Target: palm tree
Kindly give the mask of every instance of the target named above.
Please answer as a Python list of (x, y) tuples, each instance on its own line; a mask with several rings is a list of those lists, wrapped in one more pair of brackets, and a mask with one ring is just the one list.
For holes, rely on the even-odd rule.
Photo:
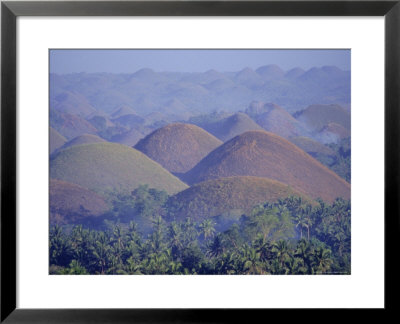
[(242, 247), (241, 252), (242, 250), (242, 271), (246, 274), (265, 274), (266, 272), (263, 268), (263, 264), (260, 259), (260, 254), (256, 249), (249, 247), (247, 244)]
[(92, 253), (95, 258), (95, 261), (96, 265), (100, 266), (100, 273), (104, 275), (106, 267), (108, 265), (109, 255), (110, 250), (109, 241), (105, 233), (103, 232), (99, 232), (93, 247), (92, 248)]
[(297, 244), (296, 249), (294, 253), (294, 256), (302, 260), (302, 266), (306, 269), (299, 269), (305, 273), (308, 273), (311, 266), (311, 264), (313, 256), (313, 250), (309, 241), (304, 240), (306, 239), (301, 239)]
[(221, 235), (217, 235), (207, 246), (207, 250), (206, 254), (209, 256), (213, 257), (217, 257), (223, 254), (225, 249), (224, 246), (223, 242), (222, 237)]
[(206, 240), (213, 237), (215, 232), (215, 227), (214, 229), (215, 223), (210, 219), (205, 219), (199, 226), (201, 232), (205, 240)]
[(51, 228), (50, 232), (49, 249), (50, 264), (58, 265), (63, 266), (67, 266), (71, 259), (73, 252), (69, 243), (61, 227), (57, 225)]
[(306, 219), (307, 235), (308, 240), (310, 240), (310, 228), (311, 228), (313, 224), (313, 219), (312, 221), (311, 215), (307, 215)]
[(325, 273), (330, 270), (333, 261), (331, 258), (331, 250), (323, 248), (324, 247), (318, 247), (315, 252), (315, 260), (314, 265), (316, 268), (316, 273)]
[(295, 222), (295, 227), (300, 229), (300, 239), (302, 239), (303, 235), (303, 228), (306, 227), (307, 223), (305, 217), (304, 218), (304, 213), (300, 212), (299, 213), (298, 212), (294, 218)]
[(309, 241), (310, 239), (310, 228), (313, 224), (312, 217), (312, 207), (310, 204), (306, 204), (308, 205), (302, 207), (299, 212), (300, 217), (302, 226), (307, 228), (307, 237)]
[(279, 241), (275, 243), (273, 248), (272, 250), (275, 254), (281, 271), (285, 271), (285, 273), (287, 273), (289, 269), (288, 270), (286, 266), (285, 268), (285, 263), (291, 260), (292, 257), (290, 252), (291, 252), (289, 247), (287, 241), (283, 240), (279, 240)]
[(168, 236), (169, 244), (172, 248), (181, 249), (183, 246), (182, 241), (183, 237), (183, 233), (179, 224), (175, 222), (173, 222), (169, 225), (167, 235)]

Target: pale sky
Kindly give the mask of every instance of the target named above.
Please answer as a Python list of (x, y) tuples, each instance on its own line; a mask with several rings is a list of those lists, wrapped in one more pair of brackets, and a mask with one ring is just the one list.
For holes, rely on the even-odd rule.
[(306, 70), (312, 67), (335, 66), (343, 70), (350, 70), (351, 54), (350, 50), (260, 50), (256, 49), (246, 50), (134, 50), (127, 49), (123, 50), (118, 49), (112, 50), (108, 49), (70, 50), (63, 50), (52, 49), (50, 53), (50, 72), (62, 74), (86, 72), (132, 73), (142, 68), (150, 68), (158, 72), (203, 72), (212, 69), (222, 72), (235, 72), (247, 67), (255, 69), (264, 65), (275, 64), (286, 70), (296, 67), (300, 67)]

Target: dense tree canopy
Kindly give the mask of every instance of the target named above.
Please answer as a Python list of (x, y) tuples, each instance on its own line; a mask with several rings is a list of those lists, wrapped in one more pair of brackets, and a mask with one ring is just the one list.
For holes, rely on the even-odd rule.
[[(312, 205), (296, 197), (289, 197), (274, 203), (267, 203), (255, 206), (252, 211), (223, 231), (216, 231), (217, 223), (213, 217), (196, 223), (191, 214), (182, 222), (165, 222), (167, 195), (163, 192), (142, 186), (129, 194), (113, 195), (113, 211), (105, 216), (106, 220), (99, 226), (55, 226), (50, 229), (50, 274), (57, 274), (350, 274), (350, 202), (340, 199), (331, 204), (327, 204), (321, 200)], [(134, 218), (137, 222), (129, 221)]]

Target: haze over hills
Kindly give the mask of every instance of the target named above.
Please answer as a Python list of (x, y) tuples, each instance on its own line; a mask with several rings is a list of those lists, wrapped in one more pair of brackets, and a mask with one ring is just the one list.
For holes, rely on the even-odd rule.
[(65, 91), (60, 93), (52, 99), (51, 104), (50, 104), (52, 108), (65, 113), (76, 115), (81, 117), (85, 117), (95, 112), (97, 110), (93, 107), (92, 107), (84, 96), (78, 92), (74, 91), (73, 92)]
[(330, 122), (321, 129), (319, 133), (315, 135), (315, 137), (319, 142), (327, 144), (330, 143), (336, 143), (343, 139), (350, 137), (351, 133), (350, 129), (348, 129), (339, 124), (332, 122)]
[(225, 142), (230, 139), (247, 131), (258, 130), (264, 129), (256, 123), (249, 117), (245, 114), (240, 112), (225, 118), (219, 120), (214, 122), (202, 123), (202, 127), (216, 137)]
[(245, 112), (259, 124), (263, 129), (283, 137), (286, 138), (294, 137), (308, 134), (307, 128), (298, 121), (290, 114), (283, 108), (277, 105), (272, 103), (252, 102)]
[[(68, 140), (83, 134), (95, 134), (107, 140), (132, 146), (152, 131), (173, 122), (184, 122), (193, 123), (205, 129), (223, 141), (227, 140), (246, 131), (264, 129), (275, 133), (286, 138), (301, 136), (308, 136), (325, 143), (343, 138), (343, 132), (329, 129), (317, 134), (324, 127), (331, 123), (335, 123), (348, 129), (346, 118), (349, 119), (349, 111), (339, 106), (350, 107), (350, 72), (333, 67), (312, 68), (307, 71), (297, 68), (284, 72), (278, 65), (263, 65), (256, 69), (244, 68), (238, 71), (227, 72), (214, 70), (209, 70), (203, 73), (157, 72), (146, 67), (132, 74), (92, 73), (77, 73), (65, 75), (50, 74), (50, 125)], [(201, 115), (224, 114), (227, 120), (221, 118), (198, 123), (192, 121)], [(253, 105), (259, 105), (262, 109), (252, 109)], [(241, 114), (244, 109), (251, 118)], [(297, 119), (290, 115), (294, 112)]]
[(49, 195), (50, 205), (50, 224), (71, 224), (84, 222), (89, 218), (100, 216), (110, 208), (102, 197), (95, 193), (78, 185), (54, 179), (50, 179)]
[(54, 129), (55, 128), (50, 127), (49, 130), (49, 139), (50, 141), (49, 146), (50, 154), (52, 154), (55, 150), (64, 145), (67, 141), (68, 140)]
[(140, 129), (140, 130), (133, 128), (132, 129), (121, 134), (117, 134), (111, 137), (110, 141), (126, 145), (131, 147), (135, 146), (140, 139), (144, 138), (147, 133), (151, 132), (151, 130)]
[(312, 130), (312, 131), (317, 132), (321, 131), (323, 127), (327, 126), (330, 123), (335, 123), (350, 131), (351, 126), (351, 122), (350, 113), (340, 106), (331, 104), (333, 105), (312, 105), (303, 110), (298, 112), (294, 115), (296, 119), (302, 122)]
[(144, 154), (135, 149), (120, 144), (103, 142), (105, 143), (83, 144), (85, 145), (72, 146), (57, 153), (53, 156), (50, 162), (50, 177), (56, 179), (67, 181), (95, 191), (101, 193), (107, 192), (109, 190), (115, 190), (119, 191), (124, 190), (132, 191), (142, 184), (148, 184), (150, 187), (166, 191), (171, 194), (176, 193), (187, 188), (187, 185), (182, 182)]
[[(266, 275), (315, 274), (351, 274), (351, 73), (332, 66), (322, 66), (328, 63), (350, 68), (350, 50), (209, 50), (205, 49), (169, 50), (61, 50), (50, 51), (50, 71), (78, 71), (65, 75), (50, 74), (50, 145), (49, 168), (50, 183), (49, 274), (111, 274), (168, 274), (172, 275), (185, 274), (262, 274)], [(114, 72), (79, 73), (101, 69)], [(305, 70), (295, 65), (306, 67), (323, 65)], [(160, 72), (163, 68), (176, 70)]]
[(291, 142), (309, 154), (315, 158), (319, 155), (330, 156), (334, 156), (335, 152), (330, 148), (310, 138), (306, 137), (298, 136), (300, 137), (294, 137), (290, 139), (290, 143)]
[(196, 125), (177, 123), (173, 123), (158, 129), (139, 141), (135, 146), (136, 149), (142, 152), (171, 172), (178, 173), (185, 173), (198, 163), (200, 160), (217, 147), (223, 143), (215, 137)]
[(50, 109), (50, 126), (57, 131), (67, 139), (71, 139), (75, 137), (86, 133), (89, 134), (95, 134), (98, 130), (94, 127), (87, 121), (79, 116), (66, 113), (63, 113), (53, 109), (54, 110)]
[(255, 176), (273, 179), (288, 185), (304, 194), (314, 198), (321, 198), (330, 202), (339, 197), (350, 199), (350, 185), (326, 167), (296, 146), (281, 137), (265, 131), (251, 131), (238, 136), (227, 142), (213, 151), (191, 170), (184, 175), (183, 179), (188, 183), (192, 184), (212, 179), (233, 176)]
[(274, 202), (281, 198), (285, 198), (291, 196), (297, 196), (309, 201), (309, 199), (299, 192), (291, 188), (287, 185), (272, 179), (249, 176), (234, 176), (232, 177), (222, 178), (205, 181), (194, 185), (187, 189), (171, 197), (168, 203), (173, 211), (170, 217), (176, 220), (183, 220), (188, 216), (192, 217), (195, 221), (200, 221), (205, 218), (232, 213), (232, 215), (227, 215), (228, 218), (235, 218), (243, 213), (248, 212), (256, 205), (260, 203), (270, 202)]
[(223, 110), (234, 112), (242, 110), (253, 100), (273, 102), (286, 108), (290, 113), (316, 103), (323, 104), (341, 104), (346, 105), (350, 103), (350, 72), (331, 67), (313, 68), (304, 72), (300, 69), (293, 69), (286, 72), (276, 65), (262, 66), (255, 70), (248, 68), (238, 71), (228, 72), (212, 70), (201, 73), (183, 73), (159, 72), (149, 69), (143, 69), (132, 74), (90, 73), (79, 73), (63, 75), (51, 74), (51, 100), (56, 100), (60, 94), (67, 91), (82, 95), (89, 104), (97, 110), (110, 114), (120, 105), (129, 107), (142, 117), (149, 113), (157, 111), (162, 112), (171, 100), (179, 101), (182, 109), (187, 110), (187, 114), (195, 115), (201, 112), (208, 112)]
[(67, 148), (71, 146), (86, 144), (94, 143), (105, 142), (105, 140), (96, 135), (90, 134), (82, 134), (84, 135), (80, 135), (67, 142), (62, 146), (58, 149), (61, 150)]

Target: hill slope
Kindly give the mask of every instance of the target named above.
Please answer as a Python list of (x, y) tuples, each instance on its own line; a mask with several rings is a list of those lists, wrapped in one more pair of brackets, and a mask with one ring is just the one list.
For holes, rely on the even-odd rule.
[(335, 123), (340, 125), (344, 127), (345, 129), (350, 130), (351, 125), (351, 121), (350, 114), (342, 107), (338, 105), (312, 105), (303, 110), (298, 112), (294, 115), (296, 119), (304, 123), (313, 131), (317, 132), (330, 123)]
[(60, 146), (60, 150), (63, 149), (73, 146), (78, 145), (96, 143), (105, 142), (105, 140), (96, 135), (90, 134), (84, 134), (76, 137), (66, 143), (61, 147)]
[(128, 131), (121, 134), (118, 134), (112, 137), (110, 141), (126, 145), (131, 147), (137, 144), (137, 142), (145, 136), (142, 132), (134, 128), (132, 128), (132, 129)]
[(95, 193), (80, 186), (63, 181), (51, 179), (49, 189), (50, 215), (50, 224), (69, 224), (78, 223), (84, 220), (88, 217), (94, 217), (99, 216), (108, 210), (109, 208), (103, 198)]
[(285, 198), (289, 196), (300, 196), (306, 199), (308, 198), (284, 184), (274, 180), (263, 178), (248, 176), (237, 176), (205, 181), (195, 185), (169, 198), (168, 204), (175, 208), (171, 217), (180, 220), (189, 216), (193, 219), (197, 221), (207, 217), (212, 217), (233, 211), (241, 213), (248, 212), (256, 205), (260, 203), (277, 201), (280, 198)]
[(315, 157), (319, 155), (334, 156), (335, 152), (330, 148), (310, 138), (306, 137), (298, 136), (300, 137), (295, 137), (290, 139), (290, 143), (291, 142), (312, 156)]
[(89, 134), (95, 134), (98, 130), (94, 127), (87, 121), (83, 119), (76, 115), (72, 115), (67, 113), (63, 113), (53, 109), (50, 109), (50, 126), (56, 130), (67, 139), (71, 139), (75, 137), (86, 133)]
[(108, 190), (133, 190), (141, 184), (147, 184), (152, 188), (164, 190), (171, 194), (186, 189), (186, 185), (144, 154), (132, 148), (120, 144), (103, 142), (105, 143), (101, 143), (87, 144), (70, 147), (55, 154), (50, 162), (50, 177), (74, 183), (97, 192), (104, 192)]
[(197, 183), (206, 180), (239, 175), (264, 177), (276, 180), (289, 185), (300, 192), (313, 198), (320, 197), (327, 201), (333, 201), (336, 197), (350, 198), (350, 185), (326, 167), (296, 146), (283, 138), (265, 131), (251, 131), (238, 136), (214, 150), (197, 165), (184, 175), (184, 179), (189, 183)]
[(337, 143), (341, 140), (347, 138), (351, 136), (351, 131), (342, 126), (336, 123), (328, 123), (327, 125), (323, 127), (319, 133), (315, 135), (315, 138), (321, 142), (326, 144), (329, 143)]
[(253, 102), (246, 111), (261, 127), (268, 131), (283, 137), (287, 138), (301, 135), (305, 135), (307, 132), (304, 126), (283, 108), (277, 105), (270, 103), (265, 103)]
[(185, 173), (198, 163), (200, 160), (217, 147), (222, 144), (222, 142), (204, 130), (197, 126), (189, 124), (173, 123), (158, 129), (147, 136), (136, 144), (135, 148), (145, 154), (171, 172), (180, 173)]
[(204, 129), (212, 134), (224, 142), (229, 140), (236, 136), (248, 131), (257, 130), (262, 130), (262, 127), (253, 121), (250, 117), (243, 113), (236, 113), (236, 114), (215, 122), (204, 125)]
[(49, 141), (50, 149), (49, 147), (50, 152), (48, 153), (52, 154), (54, 151), (62, 146), (67, 142), (66, 138), (59, 133), (54, 129), (51, 127), (50, 126), (49, 133)]

